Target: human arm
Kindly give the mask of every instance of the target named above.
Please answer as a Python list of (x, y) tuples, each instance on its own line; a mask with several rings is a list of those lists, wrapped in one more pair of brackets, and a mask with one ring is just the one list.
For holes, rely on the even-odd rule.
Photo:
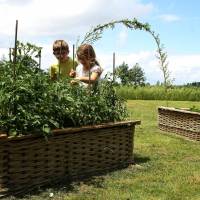
[(82, 71), (80, 74), (80, 71), (77, 70), (77, 72), (75, 80), (77, 80), (88, 84), (89, 83), (93, 84), (94, 83), (98, 80), (103, 70), (100, 66), (96, 66), (92, 67), (90, 71), (92, 72), (90, 72), (91, 74), (89, 78), (89, 71), (85, 72)]
[(51, 81), (52, 80), (56, 80), (57, 78), (57, 73), (56, 68), (53, 64), (50, 68), (49, 72), (50, 76)]
[(76, 77), (75, 80), (81, 81), (85, 83), (91, 83), (91, 84), (95, 83), (98, 79), (100, 75), (100, 74), (96, 72), (92, 72), (91, 76), (90, 77), (82, 76)]
[(76, 71), (78, 64), (78, 63), (75, 59), (73, 62), (73, 67), (70, 72), (69, 75), (72, 79), (73, 78), (77, 76), (77, 72)]

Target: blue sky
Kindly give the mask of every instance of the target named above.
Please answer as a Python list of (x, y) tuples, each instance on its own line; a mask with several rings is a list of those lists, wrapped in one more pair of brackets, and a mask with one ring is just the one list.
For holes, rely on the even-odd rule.
[[(13, 46), (14, 42), (14, 36), (15, 20), (19, 19), (19, 30), (18, 34), (21, 41), (30, 42), (43, 47), (42, 58), (42, 68), (47, 69), (50, 65), (56, 61), (52, 54), (52, 44), (55, 39), (63, 39), (67, 41), (71, 47), (76, 41), (79, 35), (82, 38), (91, 27), (112, 21), (127, 18), (131, 19), (135, 17), (142, 23), (149, 23), (154, 31), (160, 35), (161, 42), (164, 46), (168, 54), (169, 68), (171, 73), (171, 77), (175, 79), (174, 84), (183, 84), (189, 82), (200, 81), (200, 30), (199, 26), (200, 22), (200, 16), (199, 12), (200, 4), (199, 0), (184, 1), (178, 0), (109, 0), (75, 0), (71, 1), (67, 0), (0, 0), (0, 56), (7, 54), (8, 48)], [(102, 39), (96, 42), (94, 45), (98, 59), (104, 69), (104, 74), (112, 70), (112, 53), (116, 52), (116, 65), (120, 65), (123, 61), (131, 67), (137, 62), (143, 69), (148, 82), (152, 84), (163, 81), (162, 73), (159, 67), (158, 61), (155, 56), (156, 48), (154, 40), (148, 33), (141, 31), (131, 31), (119, 24), (114, 30), (106, 30), (103, 35)]]

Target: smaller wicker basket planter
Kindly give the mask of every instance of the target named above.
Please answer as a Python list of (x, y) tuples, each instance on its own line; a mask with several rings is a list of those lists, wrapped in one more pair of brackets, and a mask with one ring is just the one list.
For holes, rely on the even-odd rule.
[(90, 126), (78, 128), (71, 128), (61, 129), (53, 131), (53, 135), (47, 141), (41, 136), (26, 136), (10, 138), (0, 134), (0, 196), (25, 192), (36, 187), (45, 185), (54, 180), (62, 179), (63, 177), (71, 179), (76, 177), (101, 173), (109, 170), (127, 166), (128, 165), (133, 162), (133, 142), (135, 125), (140, 124), (140, 121), (125, 121), (127, 122), (110, 123), (94, 126)]
[(183, 136), (192, 140), (200, 141), (200, 113), (196, 112), (192, 112), (178, 109), (172, 108), (163, 107), (159, 107), (158, 110), (158, 121), (159, 129), (163, 131), (175, 133), (179, 135)]

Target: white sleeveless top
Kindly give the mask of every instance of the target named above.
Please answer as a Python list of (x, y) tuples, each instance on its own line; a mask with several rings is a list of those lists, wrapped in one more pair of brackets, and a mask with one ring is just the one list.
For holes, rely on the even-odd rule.
[[(82, 65), (80, 64), (79, 64), (76, 69), (76, 76), (79, 77), (89, 77), (89, 73), (90, 71), (90, 75), (94, 72), (99, 74), (99, 76), (100, 76), (103, 70), (100, 66), (96, 65), (93, 66), (90, 70), (91, 71), (87, 70), (84, 70)], [(89, 86), (88, 85), (87, 83), (83, 83), (83, 82), (81, 83), (85, 86)]]
[[(78, 77), (82, 76), (83, 77), (89, 77), (89, 70), (85, 71), (87, 70), (84, 70), (82, 65), (78, 65), (76, 69), (76, 76)], [(100, 66), (96, 65), (94, 65), (90, 70), (90, 74), (92, 74), (94, 72), (99, 74), (100, 76), (103, 70)]]

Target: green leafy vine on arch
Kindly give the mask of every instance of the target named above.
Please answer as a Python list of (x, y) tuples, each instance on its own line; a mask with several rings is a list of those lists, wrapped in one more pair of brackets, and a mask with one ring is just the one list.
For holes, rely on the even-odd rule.
[(83, 40), (80, 44), (82, 44), (87, 43), (92, 44), (101, 38), (104, 30), (109, 28), (114, 29), (116, 24), (122, 24), (126, 27), (132, 30), (142, 30), (147, 32), (151, 34), (151, 35), (155, 41), (157, 46), (156, 57), (159, 60), (160, 68), (163, 74), (163, 78), (164, 80), (163, 84), (166, 90), (172, 85), (173, 81), (174, 80), (170, 78), (170, 73), (168, 69), (167, 53), (164, 49), (164, 45), (160, 42), (159, 34), (157, 34), (152, 30), (151, 29), (149, 24), (147, 23), (142, 23), (140, 22), (135, 18), (131, 20), (127, 19), (118, 20), (103, 24), (104, 25), (100, 24), (95, 27), (93, 27), (90, 31), (86, 33)]

